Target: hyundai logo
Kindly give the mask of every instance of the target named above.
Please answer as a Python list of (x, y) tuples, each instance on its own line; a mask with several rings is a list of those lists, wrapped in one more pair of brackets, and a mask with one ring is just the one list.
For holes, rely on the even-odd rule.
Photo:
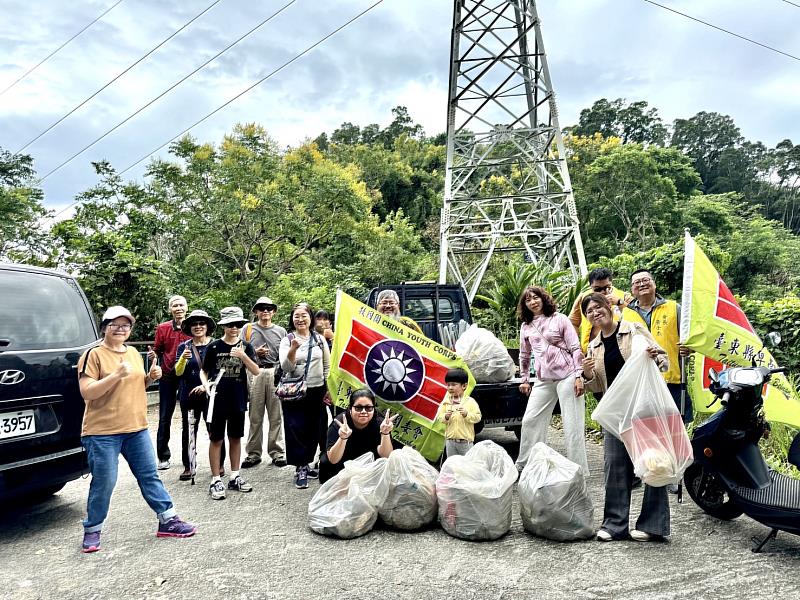
[(25, 373), (19, 370), (13, 369), (8, 369), (0, 372), (0, 385), (12, 385), (17, 384), (21, 382), (25, 379)]

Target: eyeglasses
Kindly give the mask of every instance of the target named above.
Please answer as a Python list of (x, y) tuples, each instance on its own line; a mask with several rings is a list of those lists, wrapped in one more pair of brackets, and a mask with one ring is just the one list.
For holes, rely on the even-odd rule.
[(598, 293), (603, 293), (611, 291), (612, 287), (611, 285), (605, 285), (607, 286), (599, 287), (592, 287), (593, 292)]
[(129, 331), (132, 329), (132, 325), (130, 323), (118, 324), (112, 323), (108, 325), (112, 329), (119, 331)]
[(375, 407), (371, 405), (355, 405), (351, 408), (356, 412), (362, 413), (361, 412), (369, 413), (373, 412)]
[(267, 312), (274, 312), (278, 309), (276, 307), (268, 306), (259, 306), (261, 307), (256, 307), (256, 311)]
[(202, 322), (194, 322), (196, 323), (191, 323), (190, 327), (192, 328), (201, 327), (206, 327), (206, 323)]
[(649, 277), (644, 277), (639, 279), (632, 281), (632, 287), (635, 287), (648, 284), (653, 280)]
[(379, 305), (384, 306), (391, 306), (398, 305), (399, 303), (393, 300), (384, 300), (379, 303)]

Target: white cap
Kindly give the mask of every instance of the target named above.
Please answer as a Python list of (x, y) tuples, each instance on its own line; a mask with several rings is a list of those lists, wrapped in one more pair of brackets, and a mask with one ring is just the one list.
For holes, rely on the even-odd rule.
[(130, 321), (131, 325), (135, 324), (135, 320), (129, 311), (125, 307), (121, 306), (112, 306), (107, 309), (103, 315), (102, 319), (102, 323), (106, 323), (112, 321), (117, 318), (121, 317), (125, 317)]

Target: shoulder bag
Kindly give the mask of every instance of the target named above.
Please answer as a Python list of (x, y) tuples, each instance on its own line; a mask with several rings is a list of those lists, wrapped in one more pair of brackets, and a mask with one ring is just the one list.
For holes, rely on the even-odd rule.
[(316, 345), (316, 337), (312, 332), (308, 344), (308, 353), (303, 374), (299, 376), (293, 376), (288, 373), (284, 372), (281, 375), (275, 391), (277, 397), (283, 402), (292, 402), (301, 400), (305, 398), (307, 391), (307, 376), (310, 365), (312, 352), (314, 345)]

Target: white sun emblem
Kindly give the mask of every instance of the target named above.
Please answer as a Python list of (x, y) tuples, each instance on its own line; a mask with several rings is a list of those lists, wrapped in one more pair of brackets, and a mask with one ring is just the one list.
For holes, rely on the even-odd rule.
[(391, 386), (393, 393), (399, 387), (401, 390), (406, 391), (404, 384), (413, 382), (409, 375), (417, 370), (408, 367), (414, 358), (404, 359), (404, 350), (396, 354), (394, 348), (390, 348), (389, 356), (381, 349), (382, 359), (372, 359), (379, 367), (371, 370), (380, 376), (374, 382), (383, 384), (383, 391), (385, 391)]

